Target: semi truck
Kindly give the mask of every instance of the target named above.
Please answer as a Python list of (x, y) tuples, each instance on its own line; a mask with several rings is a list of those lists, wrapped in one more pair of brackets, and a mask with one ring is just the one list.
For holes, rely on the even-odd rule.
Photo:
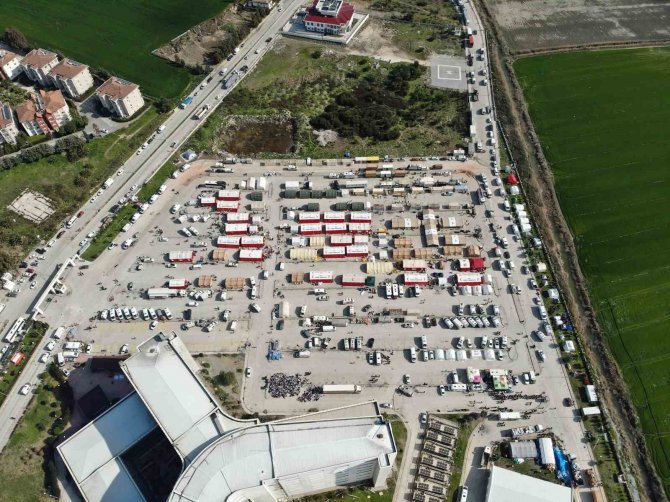
[(362, 386), (354, 384), (328, 384), (323, 386), (323, 394), (357, 394), (362, 392)]
[(234, 72), (233, 72), (224, 80), (223, 85), (223, 89), (227, 89), (231, 88), (238, 79), (238, 74)]
[(196, 120), (200, 120), (209, 109), (211, 105), (207, 104), (205, 105), (204, 105), (195, 113), (194, 117)]

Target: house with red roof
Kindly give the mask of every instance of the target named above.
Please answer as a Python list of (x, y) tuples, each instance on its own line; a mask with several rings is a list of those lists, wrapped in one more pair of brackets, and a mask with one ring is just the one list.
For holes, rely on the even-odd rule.
[(341, 0), (314, 0), (312, 7), (309, 8), (304, 19), (305, 30), (330, 35), (341, 35), (349, 31), (352, 27), (354, 15), (354, 6)]

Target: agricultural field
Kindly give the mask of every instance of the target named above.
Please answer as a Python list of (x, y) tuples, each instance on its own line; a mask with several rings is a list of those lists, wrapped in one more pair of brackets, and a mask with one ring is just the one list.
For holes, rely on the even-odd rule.
[(655, 0), (647, 1), (642, 5), (634, 0), (609, 0), (605, 2), (595, 2), (587, 0), (562, 0), (551, 2), (544, 0), (491, 0), (488, 4), (498, 25), (502, 28), (507, 42), (512, 52), (593, 44), (664, 40), (668, 39), (667, 21), (668, 17), (668, 3), (664, 0)]
[(35, 0), (28, 3), (20, 0), (5, 0), (0, 3), (0, 31), (10, 25), (17, 27), (33, 44), (63, 52), (67, 56), (96, 68), (100, 68), (139, 84), (146, 95), (157, 97), (175, 98), (185, 91), (192, 78), (187, 70), (177, 67), (151, 54), (153, 50), (200, 22), (221, 12), (230, 2), (219, 0), (201, 0), (194, 2), (179, 0), (163, 0), (159, 2), (128, 0), (116, 0), (110, 10), (108, 3), (91, 0)]
[(514, 67), (525, 93), (533, 120), (554, 174), (556, 190), (579, 252), (581, 265), (602, 327), (607, 334), (610, 347), (622, 370), (641, 420), (647, 441), (666, 490), (670, 494), (670, 403), (668, 362), (670, 358), (670, 339), (667, 335), (670, 303), (670, 268), (666, 260), (670, 246), (670, 214), (666, 209), (670, 199), (670, 172), (668, 168), (667, 118), (670, 114), (670, 103), (664, 90), (670, 78), (670, 48), (656, 48), (567, 53), (516, 60)]
[[(342, 157), (347, 151), (354, 155), (441, 155), (461, 144), (466, 133), (467, 102), (465, 93), (430, 88), (427, 84), (427, 69), (416, 63), (389, 64), (310, 43), (283, 39), (263, 59), (258, 66), (225, 100), (222, 105), (192, 137), (189, 146), (195, 150), (217, 152), (223, 150), (235, 154), (271, 157), (302, 157), (325, 158)], [(329, 131), (317, 136), (315, 130)], [(272, 136), (260, 132), (273, 130)]]

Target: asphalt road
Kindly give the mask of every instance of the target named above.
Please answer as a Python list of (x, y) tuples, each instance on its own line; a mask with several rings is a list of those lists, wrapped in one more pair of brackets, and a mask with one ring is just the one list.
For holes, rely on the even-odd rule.
[[(193, 114), (205, 104), (210, 104), (210, 114), (232, 89), (223, 90), (219, 71), (226, 66), (229, 73), (245, 65), (249, 66), (249, 72), (241, 75), (239, 81), (252, 70), (271, 45), (265, 42), (268, 37), (275, 38), (300, 4), (300, 0), (281, 1), (282, 12), (275, 8), (242, 44), (240, 52), (230, 61), (225, 61), (212, 71), (213, 80), (202, 89), (196, 88), (192, 94), (193, 102), (183, 110), (176, 108), (164, 122), (165, 128), (140, 155), (131, 155), (115, 177), (115, 183), (93, 202), (87, 202), (81, 209), (85, 214), (44, 254), (44, 260), (39, 260), (37, 284), (35, 289), (30, 289), (25, 282), (21, 292), (16, 298), (0, 298), (0, 303), (5, 303), (6, 307), (0, 315), (3, 336), (18, 316), (31, 314), (33, 306), (58, 266), (78, 252), (80, 242), (90, 232), (98, 228), (102, 218), (107, 215), (110, 207), (136, 184), (141, 186), (156, 170), (160, 168), (197, 128), (205, 122), (205, 116), (200, 120), (193, 119)], [(44, 367), (38, 360), (42, 350), (36, 350), (24, 368), (15, 385), (0, 408), (0, 451), (4, 448), (19, 418), (23, 413), (30, 400), (30, 396), (19, 395), (18, 390), (26, 383), (35, 384)], [(52, 329), (46, 333), (42, 346), (46, 344), (46, 339), (52, 333)], [(172, 142), (178, 143), (174, 149), (169, 146)], [(51, 237), (44, 236), (46, 241)], [(208, 76), (203, 76), (204, 82)]]

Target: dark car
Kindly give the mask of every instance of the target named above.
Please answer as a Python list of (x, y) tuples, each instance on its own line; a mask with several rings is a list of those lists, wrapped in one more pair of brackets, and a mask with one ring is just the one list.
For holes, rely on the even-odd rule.
[(133, 282), (129, 282), (127, 286), (128, 291), (132, 291), (133, 290), (134, 284)]
[(279, 320), (277, 324), (277, 330), (283, 330), (284, 326), (284, 320)]
[(374, 347), (375, 339), (373, 338), (369, 338), (366, 344), (368, 348), (372, 348)]
[(192, 309), (185, 309), (184, 312), (184, 316), (183, 316), (186, 321), (190, 321), (192, 316)]
[(78, 218), (83, 216), (84, 212), (83, 209), (81, 212), (80, 210), (77, 214), (77, 216)]
[(56, 238), (60, 238), (65, 232), (65, 230), (61, 230), (57, 235)]
[(28, 266), (28, 262), (24, 262), (26, 261), (20, 263), (19, 268), (27, 268)]

